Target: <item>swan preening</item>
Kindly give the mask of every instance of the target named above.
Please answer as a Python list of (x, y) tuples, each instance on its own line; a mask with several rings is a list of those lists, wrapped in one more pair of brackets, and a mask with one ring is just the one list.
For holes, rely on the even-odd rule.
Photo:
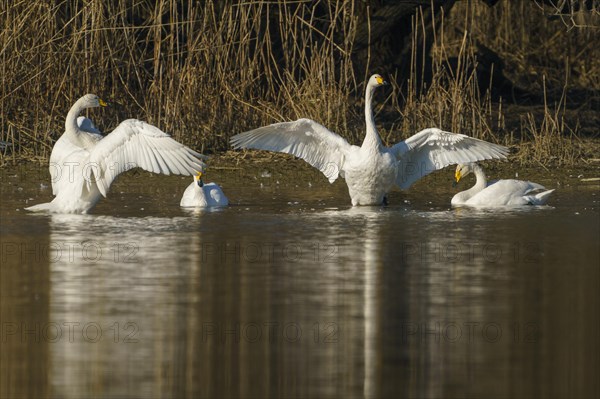
[(488, 159), (504, 159), (509, 151), (506, 147), (490, 143), (460, 134), (446, 132), (436, 128), (428, 128), (389, 148), (384, 146), (376, 129), (372, 109), (372, 99), (375, 89), (387, 84), (381, 76), (376, 74), (370, 77), (366, 87), (365, 104), (366, 134), (362, 146), (350, 145), (346, 140), (311, 119), (302, 119), (292, 122), (277, 123), (242, 133), (232, 137), (231, 142), (235, 149), (243, 148), (276, 151), (295, 155), (321, 171), (332, 183), (340, 176), (346, 180), (352, 205), (377, 205), (385, 203), (387, 194), (395, 184), (402, 189), (406, 189), (423, 176), (452, 164), (467, 163)]
[(180, 204), (181, 207), (204, 207), (227, 206), (229, 202), (220, 187), (215, 183), (204, 183), (202, 179), (202, 172), (198, 172), (194, 177), (194, 181), (187, 187), (181, 199)]
[(50, 159), (50, 173), (53, 193), (55, 197), (51, 202), (33, 206), (25, 209), (32, 211), (47, 211), (59, 213), (86, 213), (95, 206), (101, 197), (107, 195), (110, 185), (120, 173), (138, 167), (150, 172), (168, 174), (192, 175), (205, 167), (202, 161), (206, 157), (177, 142), (166, 133), (156, 127), (142, 121), (134, 119), (125, 120), (111, 133), (103, 137), (88, 118), (78, 116), (86, 108), (107, 107), (107, 103), (94, 94), (87, 94), (79, 99), (68, 112), (65, 123), (65, 131), (53, 147)]
[(476, 177), (476, 182), (474, 186), (468, 190), (463, 191), (455, 195), (451, 200), (451, 204), (455, 206), (460, 206), (462, 205), (484, 207), (509, 206), (534, 205), (542, 205), (546, 203), (550, 194), (554, 191), (554, 189), (548, 190), (543, 186), (533, 182), (510, 179), (494, 181), (488, 184), (485, 173), (481, 167), (473, 162), (465, 165), (458, 164), (456, 169), (455, 178), (457, 183), (465, 176), (473, 172)]

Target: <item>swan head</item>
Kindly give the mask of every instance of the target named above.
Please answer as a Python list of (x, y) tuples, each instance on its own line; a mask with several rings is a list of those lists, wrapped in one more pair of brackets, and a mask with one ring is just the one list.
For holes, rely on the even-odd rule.
[(81, 105), (85, 108), (100, 107), (104, 107), (108, 106), (108, 103), (96, 95), (94, 94), (86, 94), (78, 101), (81, 101)]
[(368, 82), (368, 86), (375, 87), (383, 86), (388, 85), (388, 82), (384, 80), (382, 76), (378, 74), (373, 74), (370, 78)]
[(197, 183), (198, 187), (202, 188), (204, 185), (203, 180), (202, 182), (202, 177), (203, 173), (199, 171), (198, 171), (196, 175), (194, 177), (194, 181)]
[(457, 184), (460, 180), (462, 178), (474, 171), (474, 166), (473, 162), (468, 164), (458, 164), (456, 168), (455, 175), (455, 180)]

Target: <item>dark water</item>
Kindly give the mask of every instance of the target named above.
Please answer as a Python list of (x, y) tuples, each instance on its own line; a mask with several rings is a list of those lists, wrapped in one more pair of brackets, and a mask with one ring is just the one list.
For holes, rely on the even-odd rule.
[[(327, 185), (322, 177), (295, 175), (286, 180), (260, 173), (239, 178), (225, 172), (213, 174), (231, 200), (232, 206), (217, 211), (185, 212), (177, 205), (189, 179), (131, 174), (121, 178), (91, 215), (31, 215), (22, 208), (51, 198), (47, 172), (23, 168), (2, 171), (1, 219), (1, 352), (0, 398), (164, 397), (441, 397), (598, 397), (598, 384), (600, 194), (598, 185), (565, 177), (550, 201), (550, 207), (497, 211), (479, 211), (449, 208), (451, 172), (444, 172), (405, 193), (393, 192), (388, 207), (351, 208), (344, 184)], [(534, 180), (555, 188), (558, 182), (540, 178)]]

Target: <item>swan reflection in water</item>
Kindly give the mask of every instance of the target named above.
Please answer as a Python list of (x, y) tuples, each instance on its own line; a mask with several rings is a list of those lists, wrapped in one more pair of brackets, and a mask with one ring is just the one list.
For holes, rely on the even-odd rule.
[[(156, 374), (162, 361), (171, 362), (181, 345), (178, 327), (182, 321), (178, 302), (196, 302), (200, 294), (189, 289), (190, 276), (198, 275), (200, 266), (196, 252), (190, 249), (197, 245), (200, 235), (192, 234), (197, 228), (198, 219), (186, 217), (163, 218), (159, 217), (148, 218), (53, 214), (50, 218), (51, 280), (50, 297), (50, 320), (57, 321), (63, 335), (62, 339), (50, 346), (51, 360), (50, 374), (54, 392), (66, 397), (80, 397), (95, 385), (103, 396), (130, 394), (152, 396), (157, 390)], [(127, 375), (129, 381), (137, 381), (132, 385), (126, 382), (106, 385), (101, 382), (113, 375)]]
[[(418, 213), (397, 208), (355, 207), (348, 209), (302, 214), (249, 215), (243, 223), (252, 231), (245, 231), (225, 212), (192, 209), (190, 217), (119, 218), (108, 216), (76, 215), (51, 215), (51, 242), (53, 246), (72, 250), (68, 257), (63, 255), (51, 267), (51, 319), (78, 322), (71, 328), (84, 330), (74, 342), (62, 341), (52, 347), (53, 371), (57, 391), (76, 396), (85, 387), (104, 377), (108, 371), (128, 373), (137, 381), (146, 381), (143, 391), (156, 392), (156, 373), (166, 373), (167, 380), (182, 378), (177, 370), (156, 365), (158, 359), (183, 368), (207, 383), (196, 387), (187, 380), (177, 387), (167, 384), (165, 392), (206, 394), (231, 393), (264, 394), (276, 389), (270, 379), (279, 374), (296, 375), (296, 361), (311, 364), (312, 370), (288, 388), (291, 392), (333, 394), (329, 384), (313, 384), (324, 378), (335, 380), (354, 376), (347, 387), (349, 393), (361, 390), (367, 398), (386, 394), (381, 388), (385, 373), (382, 362), (403, 360), (403, 350), (396, 349), (387, 354), (385, 348), (404, 344), (394, 334), (403, 321), (428, 322), (446, 317), (430, 304), (443, 304), (446, 298), (462, 286), (442, 284), (452, 271), (416, 257), (412, 244), (434, 248), (441, 238), (439, 233), (429, 232), (429, 241), (416, 240), (410, 232), (399, 230), (393, 221), (398, 216), (423, 218)], [(298, 248), (302, 255), (257, 259), (243, 250), (274, 240), (270, 231), (260, 234), (262, 224), (276, 230), (277, 223), (297, 227), (296, 234), (276, 237), (281, 247)], [(277, 342), (247, 340), (248, 326), (258, 325), (266, 337), (265, 322), (279, 323)], [(301, 329), (305, 339), (299, 344), (286, 341), (282, 327), (291, 323)], [(255, 365), (270, 371), (273, 355), (284, 366), (283, 370), (267, 372), (267, 380), (251, 378)], [(412, 393), (434, 394), (436, 384), (415, 383), (406, 375)], [(426, 347), (430, 359), (414, 367), (428, 365), (438, 352)], [(239, 381), (237, 391), (227, 385), (231, 377)], [(452, 218), (451, 212), (442, 212), (434, 218)], [(91, 346), (101, 328), (103, 338)], [(130, 388), (116, 385), (115, 393)], [(405, 254), (398, 259), (398, 248), (404, 248)], [(473, 275), (478, 265), (471, 265), (469, 274)], [(227, 219), (226, 227), (221, 226), (223, 216)], [(135, 369), (127, 359), (135, 359)]]
[[(252, 209), (233, 206), (226, 209), (172, 217), (123, 217), (83, 215), (51, 215), (50, 223), (50, 246), (73, 249), (50, 263), (50, 320), (61, 323), (65, 338), (71, 325), (74, 340), (63, 339), (50, 345), (50, 380), (54, 391), (65, 397), (77, 397), (94, 385), (104, 397), (121, 395), (204, 396), (348, 396), (382, 397), (401, 392), (409, 396), (447, 396), (458, 392), (452, 382), (486, 378), (485, 367), (527, 373), (528, 361), (544, 360), (537, 344), (524, 348), (512, 342), (512, 321), (538, 321), (542, 302), (531, 286), (537, 287), (536, 267), (544, 263), (543, 247), (524, 253), (516, 268), (513, 241), (498, 240), (513, 231), (530, 231), (532, 224), (524, 216), (544, 223), (546, 211), (495, 212), (454, 209), (423, 212), (401, 207), (359, 207), (312, 211), (300, 207)], [(491, 344), (481, 335), (485, 323), (495, 323), (503, 329), (503, 335)], [(130, 376), (109, 386), (101, 383), (114, 374)], [(537, 255), (536, 263), (525, 264), (523, 256)], [(474, 323), (472, 341), (466, 323)], [(102, 338), (92, 343), (101, 327)], [(301, 330), (297, 340), (290, 335)], [(284, 253), (284, 248), (300, 250)]]

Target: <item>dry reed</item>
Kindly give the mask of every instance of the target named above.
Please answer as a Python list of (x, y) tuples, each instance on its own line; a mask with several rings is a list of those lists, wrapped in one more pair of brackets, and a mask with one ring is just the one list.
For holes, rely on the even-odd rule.
[[(314, 118), (355, 143), (362, 141), (362, 94), (364, 76), (381, 71), (373, 64), (370, 71), (356, 71), (351, 58), (360, 20), (353, 0), (290, 1), (221, 1), (185, 2), (173, 0), (140, 1), (61, 0), (37, 2), (21, 1), (0, 3), (0, 67), (2, 83), (0, 90), (0, 163), (18, 159), (47, 159), (55, 140), (63, 133), (64, 116), (73, 102), (85, 92), (93, 92), (123, 105), (107, 111), (93, 110), (89, 115), (107, 132), (121, 120), (132, 116), (153, 123), (188, 145), (206, 153), (227, 149), (230, 135), (267, 123), (304, 117)], [(419, 63), (414, 59), (410, 77), (388, 76), (394, 87), (383, 104), (379, 102), (376, 112), (383, 112), (382, 133), (387, 142), (397, 141), (426, 126), (436, 126), (493, 141), (516, 144), (525, 139), (542, 152), (532, 155), (536, 162), (547, 162), (543, 153), (555, 150), (546, 144), (546, 137), (563, 139), (578, 133), (561, 118), (567, 100), (557, 107), (546, 104), (544, 114), (561, 123), (539, 123), (532, 117), (521, 118), (521, 126), (507, 126), (504, 102), (492, 100), (488, 87), (481, 87), (476, 71), (478, 42), (496, 50), (507, 62), (526, 69), (536, 63), (543, 66), (524, 75), (516, 68), (511, 78), (534, 89), (544, 75), (549, 87), (565, 86), (554, 69), (578, 71), (568, 81), (599, 90), (599, 57), (589, 57), (596, 48), (546, 23), (535, 23), (532, 14), (510, 22), (528, 2), (507, 2), (486, 10), (475, 2), (455, 5), (466, 9), (441, 18), (432, 50), (432, 78), (427, 86), (417, 79)], [(413, 19), (413, 50), (424, 43), (421, 13)], [(550, 45), (541, 47), (532, 30), (537, 29), (549, 38)], [(566, 59), (561, 48), (567, 41), (569, 48)], [(574, 157), (562, 153), (557, 156), (566, 161)], [(540, 48), (534, 55), (527, 55), (532, 47)], [(449, 63), (450, 56), (456, 59), (456, 65)]]

